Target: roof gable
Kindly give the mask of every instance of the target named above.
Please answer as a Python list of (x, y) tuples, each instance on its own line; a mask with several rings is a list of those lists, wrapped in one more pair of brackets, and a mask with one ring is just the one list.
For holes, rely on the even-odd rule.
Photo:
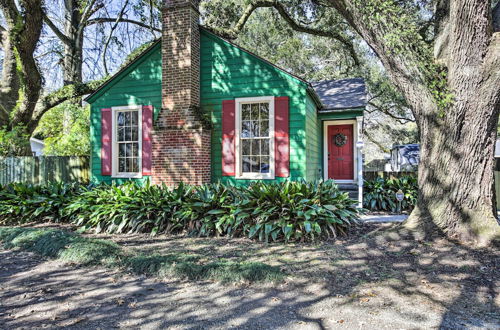
[(97, 99), (104, 93), (111, 88), (122, 79), (128, 75), (142, 63), (147, 60), (150, 56), (156, 52), (161, 50), (161, 39), (158, 39), (133, 60), (118, 71), (114, 74), (93, 93), (87, 96), (84, 100), (89, 103), (93, 103)]

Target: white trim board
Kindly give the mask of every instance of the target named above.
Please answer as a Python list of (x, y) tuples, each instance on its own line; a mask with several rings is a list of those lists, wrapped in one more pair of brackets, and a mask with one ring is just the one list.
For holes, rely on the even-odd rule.
[(335, 182), (340, 183), (357, 183), (357, 177), (358, 179), (357, 170), (357, 166), (358, 158), (357, 153), (356, 146), (358, 139), (358, 123), (356, 119), (350, 120), (331, 120), (323, 121), (323, 176), (324, 180), (328, 180), (328, 130), (328, 126), (342, 125), (346, 125), (353, 124), (353, 160), (353, 180), (335, 180)]
[[(256, 97), (236, 98), (235, 101), (235, 156), (235, 179), (275, 179), (275, 140), (274, 142), (275, 134), (275, 100), (274, 96), (265, 96), (263, 97)], [(242, 173), (241, 160), (240, 136), (241, 128), (241, 105), (251, 103), (260, 103), (262, 102), (269, 102), (269, 133), (270, 143), (269, 147), (270, 151), (269, 159), (270, 159), (269, 163), (270, 168), (269, 173)]]
[[(111, 126), (112, 132), (112, 178), (142, 178), (142, 105), (129, 105), (127, 106), (122, 106), (112, 107), (112, 122)], [(115, 121), (117, 112), (122, 112), (125, 111), (138, 111), (138, 133), (139, 155), (139, 173), (118, 173), (118, 146), (116, 134), (117, 130)]]

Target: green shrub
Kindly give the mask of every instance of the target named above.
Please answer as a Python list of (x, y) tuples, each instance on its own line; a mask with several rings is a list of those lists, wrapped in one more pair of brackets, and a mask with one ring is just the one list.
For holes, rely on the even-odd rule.
[(64, 209), (82, 189), (80, 185), (76, 183), (67, 184), (54, 182), (44, 185), (38, 185), (18, 183), (10, 183), (0, 188), (0, 225), (13, 225), (36, 221), (48, 221), (59, 222), (64, 220)]
[[(404, 176), (406, 177), (388, 179), (378, 178), (369, 181), (365, 181), (364, 185), (363, 200), (364, 207), (371, 210), (387, 211), (398, 212), (404, 210), (412, 210), (416, 203), (418, 195), (418, 185), (417, 178), (412, 176)], [(400, 206), (395, 195), (398, 190), (403, 191), (405, 197)]]
[[(213, 236), (248, 237), (263, 241), (292, 240), (313, 240), (318, 237), (329, 237), (345, 233), (350, 226), (356, 223), (360, 210), (356, 208), (356, 201), (349, 199), (347, 194), (341, 192), (332, 181), (314, 183), (296, 182), (268, 183), (258, 182), (245, 187), (237, 187), (218, 183), (199, 186), (180, 185), (173, 189), (146, 183), (143, 187), (131, 181), (120, 186), (103, 184), (91, 187), (60, 185), (52, 185), (48, 187), (19, 186), (15, 189), (2, 191), (3, 198), (0, 202), (0, 214), (8, 214), (13, 207), (17, 210), (9, 224), (38, 220), (69, 221), (85, 229), (94, 229), (98, 232), (119, 233), (161, 233), (174, 234), (182, 232), (199, 236)], [(18, 201), (18, 196), (23, 196), (23, 202)]]

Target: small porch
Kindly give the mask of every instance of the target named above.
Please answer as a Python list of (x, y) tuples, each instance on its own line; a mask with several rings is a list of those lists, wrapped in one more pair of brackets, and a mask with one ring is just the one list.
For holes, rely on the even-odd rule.
[(324, 116), (321, 121), (322, 161), (322, 180), (334, 180), (342, 191), (348, 192), (351, 198), (357, 200), (359, 207), (362, 207), (363, 187), (363, 157), (362, 153), (363, 145), (362, 131), (363, 123), (363, 116), (359, 115), (352, 118), (338, 119), (331, 116)]
[(334, 180), (342, 190), (348, 192), (352, 199), (358, 200), (358, 206), (362, 207), (363, 199), (363, 137), (362, 133), (364, 112), (366, 105), (366, 91), (363, 79), (359, 78), (353, 78), (334, 81), (324, 81), (313, 84), (314, 88), (320, 99), (323, 106), (318, 112), (318, 128), (320, 144), (322, 175), (322, 180)]

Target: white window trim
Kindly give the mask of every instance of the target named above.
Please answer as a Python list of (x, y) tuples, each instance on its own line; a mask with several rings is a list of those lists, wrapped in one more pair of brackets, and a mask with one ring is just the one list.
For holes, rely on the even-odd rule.
[[(127, 106), (122, 106), (112, 107), (112, 126), (111, 124), (112, 132), (112, 178), (142, 178), (142, 106), (138, 105), (131, 105)], [(138, 111), (138, 133), (139, 155), (139, 172), (135, 173), (134, 172), (126, 173), (118, 173), (118, 148), (116, 122), (116, 118), (117, 112), (122, 112), (124, 111)]]
[(323, 175), (325, 180), (329, 180), (328, 175), (328, 168), (329, 164), (328, 159), (328, 127), (331, 126), (351, 124), (353, 125), (353, 175), (353, 179), (347, 180), (334, 180), (335, 182), (340, 183), (356, 183), (358, 179), (358, 173), (357, 169), (358, 159), (358, 154), (356, 148), (357, 142), (359, 138), (358, 122), (355, 118), (351, 120), (333, 120), (323, 121), (323, 165), (324, 171)]
[[(235, 177), (237, 179), (262, 179), (271, 180), (275, 178), (275, 126), (274, 96), (266, 96), (262, 97), (235, 98), (235, 102), (235, 145), (235, 154), (236, 158), (235, 165), (236, 170)], [(242, 104), (255, 103), (261, 103), (264, 102), (269, 102), (269, 129), (270, 147), (270, 169), (269, 173), (242, 173), (241, 158), (240, 138), (241, 128), (241, 114)]]

